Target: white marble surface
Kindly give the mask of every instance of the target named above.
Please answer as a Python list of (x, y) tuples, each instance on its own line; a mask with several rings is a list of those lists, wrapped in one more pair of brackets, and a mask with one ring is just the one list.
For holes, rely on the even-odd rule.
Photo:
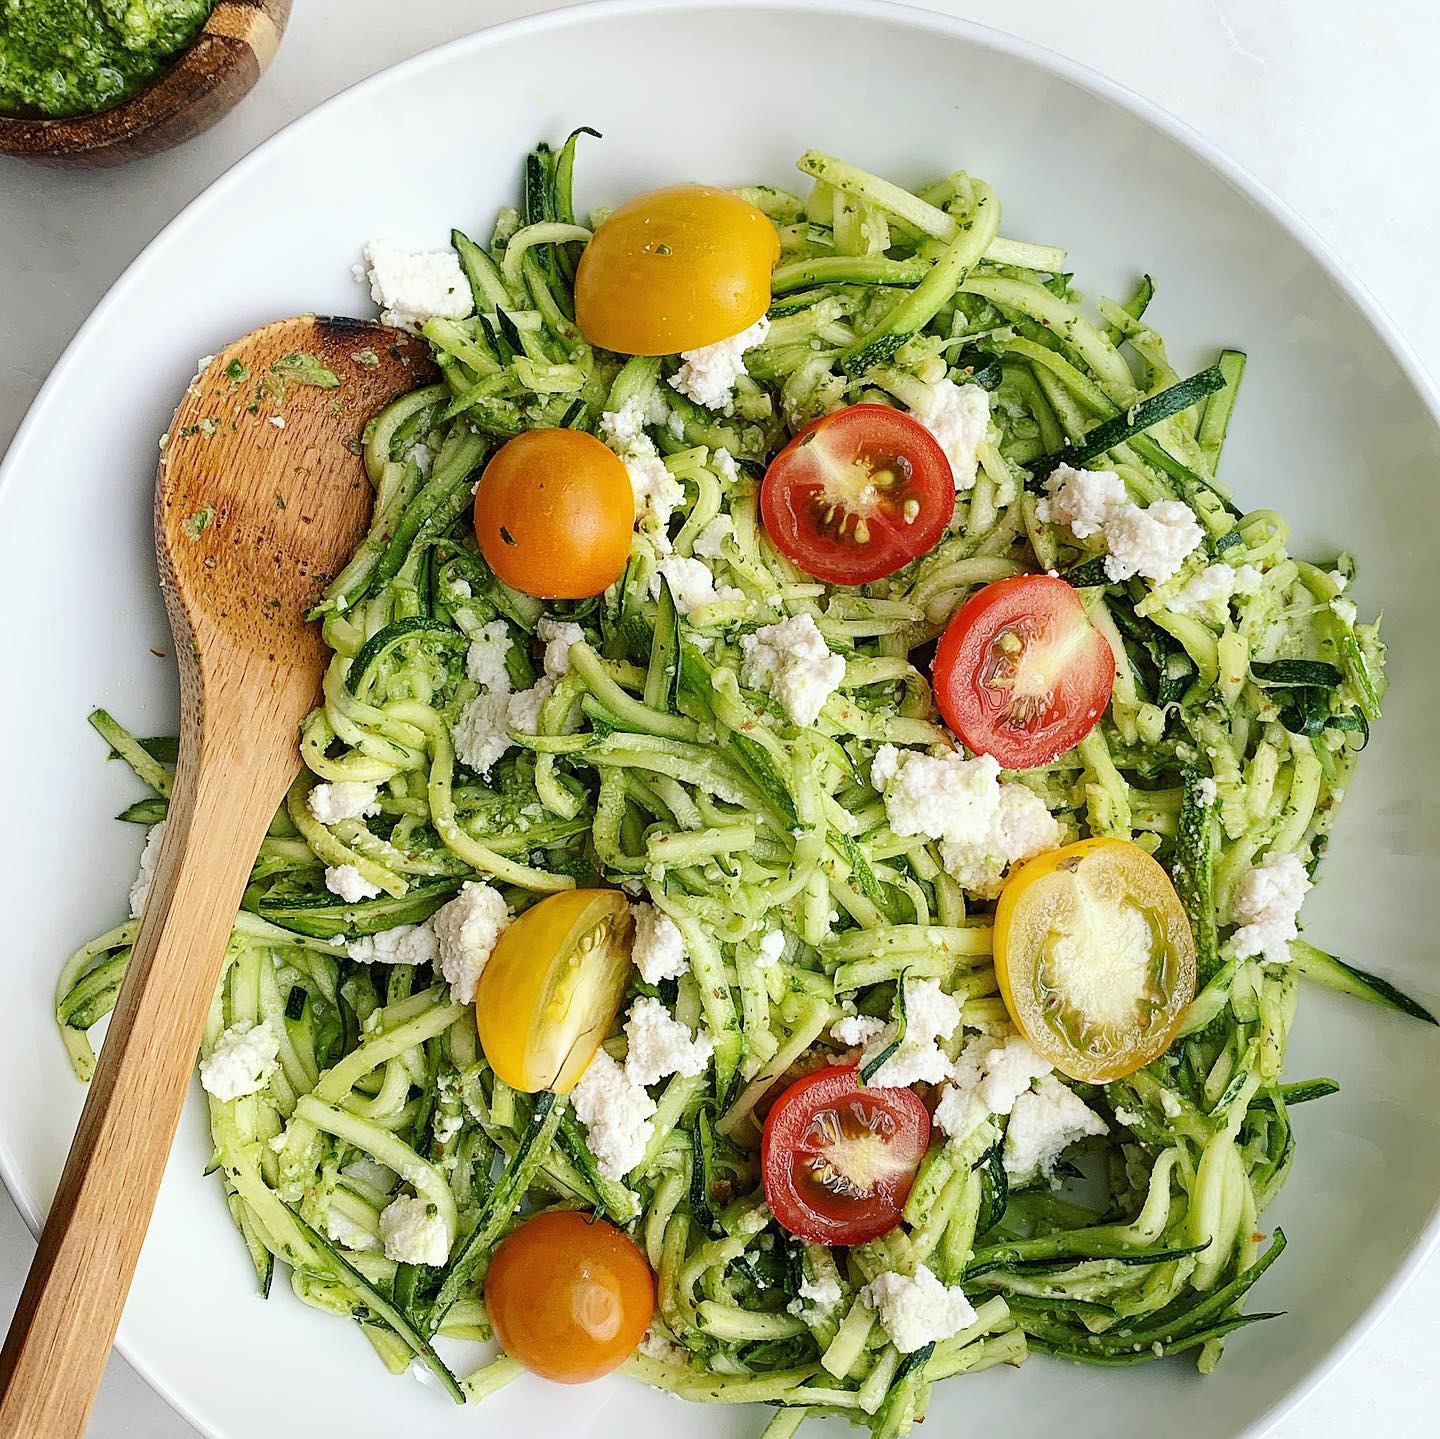
[[(1287, 200), (1365, 280), (1434, 370), (1440, 372), (1440, 287), (1434, 286), (1429, 239), (1440, 226), (1440, 194), (1433, 182), (1433, 144), (1440, 131), (1440, 87), (1434, 86), (1433, 57), (1440, 52), (1440, 8), (1425, 0), (1223, 0), (930, 0), (930, 6), (1009, 30), (1084, 62), (1177, 113)], [(0, 446), (7, 444), (39, 385), (68, 339), (114, 278), (162, 225), (205, 185), (263, 138), (328, 95), (390, 63), (487, 23), (555, 7), (530, 0), (297, 0), (295, 17), (276, 62), (252, 97), (216, 129), (182, 150), (109, 173), (66, 175), (0, 162)], [(1435, 1261), (1354, 1353), (1275, 1434), (1276, 1439), (1329, 1439), (1367, 1428), (1400, 1436), (1434, 1433), (1440, 1398), (1440, 1261)], [(186, 1439), (194, 1433), (118, 1357), (110, 1367), (90, 1431), (101, 1439)], [(0, 1321), (8, 1321), (33, 1246), (16, 1212), (0, 1190)]]

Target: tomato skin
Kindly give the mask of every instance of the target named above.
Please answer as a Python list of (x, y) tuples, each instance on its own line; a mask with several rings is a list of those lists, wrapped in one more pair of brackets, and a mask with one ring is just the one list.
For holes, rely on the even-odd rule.
[(727, 190), (687, 183), (638, 196), (619, 207), (600, 224), (582, 254), (574, 283), (577, 324), (590, 344), (626, 355), (668, 355), (709, 345), (737, 334), (755, 323), (770, 307), (770, 273), (779, 255), (779, 235), (765, 214)]
[(627, 896), (617, 890), (576, 889), (549, 895), (525, 910), (500, 936), (476, 985), (475, 1010), (478, 1036), (487, 1059), (500, 1080), (523, 1092), (568, 1093), (590, 1062), (618, 1012), (631, 969), (630, 951), (633, 927)]
[(554, 428), (526, 432), (507, 441), (488, 461), (474, 496), (475, 535), (486, 560), (503, 582), (524, 593), (547, 599), (580, 599), (599, 594), (621, 574), (628, 559), (634, 519), (633, 491), (623, 462), (599, 440), (585, 432)]
[(861, 585), (888, 576), (933, 548), (950, 522), (956, 505), (953, 473), (945, 453), (932, 433), (910, 415), (886, 405), (859, 403), (820, 418), (798, 433), (771, 462), (761, 488), (761, 509), (766, 531), (777, 547), (803, 571), (831, 584)]
[(561, 1383), (585, 1383), (612, 1371), (633, 1351), (650, 1323), (655, 1303), (655, 1279), (643, 1254), (621, 1230), (603, 1220), (591, 1221), (575, 1211), (547, 1211), (528, 1219), (498, 1246), (485, 1279), (486, 1310), (503, 1351), (539, 1376)]
[(925, 1104), (913, 1090), (860, 1087), (855, 1066), (830, 1066), (798, 1079), (774, 1104), (765, 1121), (762, 1142), (762, 1171), (767, 1201), (777, 1221), (791, 1233), (809, 1241), (831, 1245), (856, 1245), (885, 1234), (897, 1227), (920, 1162), (928, 1148), (931, 1124)]
[[(932, 670), (936, 701), (948, 726), (972, 752), (990, 754), (1006, 769), (1023, 769), (1050, 762), (1076, 745), (1098, 722), (1110, 700), (1115, 677), (1115, 656), (1107, 640), (1089, 623), (1076, 590), (1062, 578), (1020, 574), (982, 587), (953, 615), (938, 643)], [(1012, 654), (1004, 647), (1019, 644)]]
[[(1091, 838), (1033, 857), (1011, 872), (995, 910), (993, 944), (996, 980), (1011, 1019), (1035, 1050), (1071, 1079), (1104, 1084), (1135, 1072), (1168, 1050), (1194, 997), (1197, 982), (1196, 949), (1187, 913), (1164, 867), (1137, 844), (1115, 838)], [(1126, 958), (1126, 950), (1138, 934), (1143, 959)]]

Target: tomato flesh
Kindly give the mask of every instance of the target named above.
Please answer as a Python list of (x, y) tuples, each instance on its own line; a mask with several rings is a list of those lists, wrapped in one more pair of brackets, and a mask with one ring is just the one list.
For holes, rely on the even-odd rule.
[(656, 1289), (649, 1264), (634, 1243), (614, 1225), (571, 1211), (549, 1211), (528, 1219), (497, 1248), (485, 1279), (486, 1310), (504, 1352), (541, 1376), (562, 1383), (588, 1382), (613, 1370), (635, 1349), (652, 1317)]
[(933, 668), (936, 701), (949, 727), (972, 752), (992, 755), (1006, 769), (1023, 769), (1050, 762), (1073, 747), (1095, 726), (1109, 702), (1115, 677), (1115, 656), (1108, 642), (1089, 622), (1076, 590), (1061, 578), (1021, 574), (983, 587), (955, 613), (938, 643)]
[(762, 1168), (767, 1201), (778, 1222), (789, 1232), (809, 1241), (831, 1245), (854, 1245), (879, 1237), (896, 1227), (930, 1137), (930, 1118), (924, 1103), (913, 1090), (860, 1087), (855, 1066), (830, 1066), (797, 1080), (776, 1101), (766, 1119), (762, 1142)]
[(498, 1077), (513, 1088), (529, 1093), (545, 1090), (567, 1094), (589, 1064), (620, 1008), (631, 967), (630, 952), (633, 928), (628, 901), (619, 890), (574, 889), (547, 896), (528, 908), (502, 933), (477, 983), (475, 998), (477, 1032), (486, 1057)]
[(996, 979), (1010, 1016), (1032, 1046), (1064, 1075), (1101, 1084), (1135, 1072), (1168, 1050), (1193, 998), (1197, 982), (1195, 942), (1186, 911), (1165, 868), (1136, 844), (1113, 838), (1091, 838), (1035, 857), (1016, 869), (1007, 882), (996, 909), (993, 938)]
[(891, 574), (933, 548), (952, 519), (955, 503), (953, 472), (941, 446), (925, 426), (907, 414), (885, 405), (860, 403), (818, 419), (795, 436), (770, 463), (761, 489), (761, 510), (767, 533), (779, 549), (803, 571), (831, 584), (865, 584)]

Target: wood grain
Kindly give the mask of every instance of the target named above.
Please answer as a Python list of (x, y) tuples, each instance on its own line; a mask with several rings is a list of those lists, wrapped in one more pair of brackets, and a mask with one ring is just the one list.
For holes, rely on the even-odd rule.
[(291, 12), (292, 0), (219, 0), (202, 31), (173, 67), (135, 96), (97, 114), (63, 119), (21, 119), (0, 115), (0, 153), (59, 168), (96, 168), (114, 166), (173, 147), (208, 129), (250, 91), (276, 52)]
[[(181, 678), (180, 749), (168, 823), (133, 953), (64, 1172), (0, 1360), (0, 1439), (73, 1439), (84, 1431), (160, 1184), (238, 902), (265, 828), (298, 768), (297, 725), (316, 700), (327, 654), (317, 628), (301, 618), (326, 576), (344, 562), (366, 529), (373, 494), (355, 449), (364, 420), (384, 402), (434, 375), (420, 340), (379, 325), (308, 317), (269, 325), (229, 347), (195, 378), (178, 408), (159, 469), (155, 505), (156, 549)], [(295, 352), (316, 357), (343, 381), (333, 390), (298, 382), (271, 367)]]

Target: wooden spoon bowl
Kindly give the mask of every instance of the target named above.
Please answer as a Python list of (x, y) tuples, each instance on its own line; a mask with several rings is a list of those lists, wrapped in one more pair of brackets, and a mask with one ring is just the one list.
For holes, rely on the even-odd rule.
[(57, 168), (97, 168), (118, 165), (138, 157), (162, 152), (208, 129), (248, 93), (273, 58), (290, 15), (293, 0), (219, 0), (199, 34), (173, 65), (146, 88), (118, 104), (94, 114), (61, 119), (28, 119), (0, 115), (0, 152)]
[(162, 452), (155, 498), (156, 553), (181, 676), (180, 750), (163, 841), (129, 965), (64, 1172), (0, 1360), (0, 1439), (77, 1439), (84, 1431), (163, 1173), (236, 911), (264, 830), (300, 765), (296, 728), (318, 696), (327, 655), (317, 627), (303, 622), (303, 612), (360, 541), (372, 507), (372, 491), (357, 452), (364, 421), (390, 399), (434, 377), (422, 339), (374, 323), (308, 317), (268, 325), (230, 346), (203, 367), (182, 398)]

